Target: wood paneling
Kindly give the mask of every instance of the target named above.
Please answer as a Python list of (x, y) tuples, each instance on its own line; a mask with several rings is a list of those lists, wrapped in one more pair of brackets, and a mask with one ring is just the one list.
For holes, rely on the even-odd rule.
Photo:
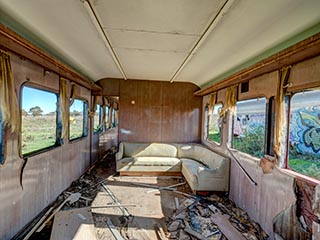
[(119, 87), (120, 83), (120, 79), (106, 78), (98, 81), (95, 83), (102, 87), (102, 92), (101, 90), (102, 95), (107, 96), (119, 96), (120, 91)]
[(292, 67), (289, 78), (289, 82), (292, 83), (292, 86), (287, 88), (289, 92), (307, 88), (320, 87), (320, 56), (300, 63)]
[[(4, 164), (0, 166), (0, 210), (1, 216), (7, 216), (0, 218), (0, 239), (11, 239), (14, 235), (34, 218), (64, 190), (88, 168), (90, 163), (90, 136), (71, 142), (66, 141), (63, 145), (28, 158), (23, 171), (21, 175), (24, 160), (19, 156), (18, 141), (18, 135), (7, 132), (6, 137), (6, 159)], [(23, 59), (12, 53), (11, 59), (16, 91), (18, 95), (18, 99), (21, 99), (21, 87), (26, 82), (33, 86), (58, 93), (59, 91), (59, 75), (53, 72), (49, 73), (44, 73), (44, 68), (26, 59)], [(77, 93), (90, 104), (91, 98), (91, 90), (79, 85)], [(93, 150), (98, 147), (98, 143), (94, 142)], [(22, 185), (20, 185), (20, 176), (22, 177)]]
[(172, 83), (160, 81), (130, 80), (125, 81), (121, 79), (120, 84), (119, 141), (130, 141), (147, 142), (151, 141), (162, 142), (200, 142), (201, 101), (201, 98), (193, 96), (194, 91), (199, 88), (193, 84), (176, 82)]

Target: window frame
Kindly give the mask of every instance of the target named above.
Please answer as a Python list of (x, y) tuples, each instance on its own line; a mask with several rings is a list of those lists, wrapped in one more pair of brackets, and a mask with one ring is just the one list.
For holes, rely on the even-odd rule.
[[(210, 139), (209, 135), (210, 121), (209, 107), (210, 106), (206, 105), (205, 110), (205, 120), (204, 125), (205, 123), (205, 128), (206, 134), (204, 136), (204, 140), (205, 140), (210, 143), (214, 144), (218, 146), (220, 146), (222, 145), (223, 137), (223, 117), (221, 117), (221, 125), (220, 138), (220, 142), (217, 142), (211, 139)], [(224, 105), (222, 101), (218, 101), (220, 102), (215, 103), (213, 107), (214, 109), (217, 105), (221, 105), (222, 110), (224, 106)], [(219, 117), (218, 118), (219, 120)]]
[(287, 106), (286, 104), (287, 114), (287, 125), (286, 144), (286, 149), (285, 162), (282, 170), (289, 172), (303, 179), (313, 183), (320, 184), (320, 179), (307, 175), (301, 172), (299, 172), (295, 170), (290, 166), (289, 160), (290, 154), (290, 144), (291, 116), (292, 112), (291, 111), (292, 105), (292, 101), (293, 97), (297, 94), (300, 94), (304, 92), (313, 91), (319, 91), (320, 93), (320, 88), (312, 88), (308, 89), (300, 89), (290, 93), (288, 97)]
[(105, 122), (104, 127), (105, 131), (106, 131), (112, 127), (109, 126), (111, 126), (109, 122), (110, 122), (110, 111), (111, 107), (110, 106), (106, 106), (105, 109)]
[(2, 112), (0, 109), (0, 135), (1, 133), (0, 140), (0, 165), (4, 164), (5, 160), (5, 151), (4, 153), (5, 145), (5, 129), (2, 119)]
[[(75, 96), (74, 101), (79, 100), (83, 102), (83, 131), (81, 136), (74, 138), (70, 138), (70, 132), (71, 134), (70, 127), (70, 120), (68, 122), (68, 138), (69, 142), (75, 142), (87, 137), (88, 135), (88, 123), (89, 115), (88, 111), (89, 109), (88, 100), (85, 99), (80, 97), (76, 97)], [(68, 119), (70, 119), (70, 109), (73, 106), (71, 105), (70, 104), (68, 113), (69, 115)]]
[(61, 118), (60, 101), (60, 96), (59, 92), (54, 90), (43, 87), (36, 84), (23, 84), (20, 89), (20, 111), (21, 129), (19, 134), (20, 136), (19, 138), (20, 146), (22, 146), (22, 138), (23, 140), (22, 131), (22, 111), (23, 91), (25, 87), (45, 92), (55, 95), (57, 100), (56, 105), (56, 121), (55, 119), (56, 125), (55, 142), (53, 145), (43, 148), (36, 150), (23, 154), (22, 151), (22, 147), (20, 147), (19, 152), (19, 156), (22, 158), (31, 157), (51, 150), (61, 146), (62, 144), (62, 140), (61, 136), (62, 130), (62, 122)]
[(93, 125), (92, 123), (93, 127), (91, 128), (93, 128), (93, 132), (94, 134), (98, 134), (102, 132), (103, 132), (104, 129), (103, 124), (103, 111), (104, 111), (103, 107), (104, 109), (103, 105), (97, 104), (97, 109), (99, 109), (99, 129), (97, 130), (95, 130), (95, 124), (94, 117), (92, 118), (93, 120)]
[(234, 115), (233, 113), (230, 119), (229, 117), (229, 121), (232, 123), (230, 128), (231, 134), (229, 134), (230, 138), (231, 144), (230, 143), (231, 148), (239, 152), (240, 153), (246, 154), (254, 158), (258, 159), (264, 156), (259, 157), (254, 155), (253, 154), (242, 151), (234, 147), (234, 120), (236, 116), (237, 118), (237, 103), (240, 102), (248, 101), (253, 100), (264, 99), (265, 101), (265, 112), (264, 110), (265, 115), (264, 122), (265, 120), (264, 129), (264, 134), (263, 155), (267, 154), (268, 150), (267, 149), (269, 139), (268, 134), (269, 124), (271, 124), (272, 123), (268, 120), (269, 118), (269, 99), (265, 96), (254, 96), (256, 97), (241, 99), (242, 100), (237, 100), (235, 108), (236, 108), (236, 112)]
[(112, 113), (111, 116), (112, 114), (111, 120), (112, 118), (111, 127), (109, 128), (113, 128), (117, 127), (116, 115), (117, 109), (116, 111), (113, 107), (112, 109)]

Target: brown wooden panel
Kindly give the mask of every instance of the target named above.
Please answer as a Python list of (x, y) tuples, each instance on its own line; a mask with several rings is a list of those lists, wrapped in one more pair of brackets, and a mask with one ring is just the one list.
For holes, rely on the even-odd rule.
[(201, 98), (192, 96), (194, 92), (199, 88), (191, 83), (182, 83), (178, 82), (174, 83), (159, 81), (133, 80), (120, 80), (120, 105), (119, 136), (119, 141), (130, 141), (147, 142), (151, 141), (162, 142), (200, 142), (200, 118)]
[(119, 96), (119, 89), (120, 79), (106, 78), (102, 79), (100, 79), (100, 80), (96, 82), (96, 84), (102, 87), (102, 95), (107, 96)]
[(296, 91), (300, 89), (307, 88), (319, 87), (320, 86), (320, 82), (319, 78), (320, 74), (320, 56), (314, 58), (307, 61), (302, 62), (296, 65), (292, 68), (290, 73), (289, 82), (292, 83), (292, 86), (288, 88), (288, 91)]

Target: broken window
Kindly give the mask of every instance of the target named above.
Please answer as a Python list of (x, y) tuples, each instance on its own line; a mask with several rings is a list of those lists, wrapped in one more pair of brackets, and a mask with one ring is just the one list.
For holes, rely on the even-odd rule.
[(52, 147), (58, 144), (57, 128), (58, 114), (58, 97), (56, 93), (51, 92), (25, 86), (22, 90), (22, 108), (21, 113), (22, 117), (21, 142), (21, 153), (23, 156), (35, 153)]
[(289, 149), (288, 164), (291, 169), (295, 171), (320, 180), (320, 90), (312, 90), (310, 91), (300, 92), (293, 95), (291, 99), (290, 108), (289, 138)]
[(211, 112), (208, 108), (207, 119), (207, 125), (208, 123), (207, 132), (208, 132), (207, 136), (207, 140), (215, 142), (219, 144), (221, 143), (221, 135), (222, 119), (219, 115), (223, 106), (220, 102), (219, 104), (215, 104), (212, 111)]
[(266, 110), (266, 98), (259, 98), (257, 99), (253, 99), (241, 101), (238, 101), (236, 105), (236, 114), (234, 115), (233, 130), (233, 147), (238, 150), (242, 152), (246, 153), (259, 158), (263, 157), (264, 153), (265, 139)]
[(69, 139), (72, 140), (87, 136), (87, 129), (88, 109), (88, 105), (86, 101), (78, 99), (75, 99), (72, 105), (70, 106), (69, 111)]
[(94, 133), (97, 133), (103, 130), (102, 126), (103, 109), (103, 107), (101, 105), (97, 105), (97, 107), (94, 115), (93, 122), (93, 127)]

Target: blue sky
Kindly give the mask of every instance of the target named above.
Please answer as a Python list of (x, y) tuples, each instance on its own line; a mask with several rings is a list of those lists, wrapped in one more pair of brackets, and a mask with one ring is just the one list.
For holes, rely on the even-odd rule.
[[(56, 111), (57, 95), (53, 93), (33, 88), (28, 87), (24, 87), (22, 93), (22, 109), (26, 110), (28, 113), (31, 107), (39, 106), (43, 111), (43, 114), (47, 114), (47, 113)], [(75, 101), (73, 105), (71, 107), (71, 111), (75, 110), (80, 111), (83, 109), (83, 102), (81, 101)]]
[(56, 111), (56, 107), (57, 97), (55, 94), (48, 92), (32, 88), (26, 87), (23, 88), (22, 97), (22, 109), (27, 110), (25, 111), (29, 112), (29, 109), (33, 107), (38, 106), (43, 110), (43, 114)]

